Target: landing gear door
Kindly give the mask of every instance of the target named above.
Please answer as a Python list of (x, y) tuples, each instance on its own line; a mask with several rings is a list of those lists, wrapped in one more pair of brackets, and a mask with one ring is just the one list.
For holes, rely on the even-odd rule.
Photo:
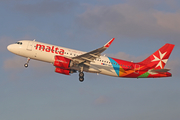
[(30, 41), (29, 43), (28, 41), (27, 50), (32, 51), (32, 49), (34, 41)]
[(140, 66), (139, 64), (135, 64), (134, 71), (134, 73), (139, 74)]

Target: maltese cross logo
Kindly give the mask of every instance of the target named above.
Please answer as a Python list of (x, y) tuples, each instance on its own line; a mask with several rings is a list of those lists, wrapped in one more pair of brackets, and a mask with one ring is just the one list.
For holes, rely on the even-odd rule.
[(153, 54), (154, 60), (153, 60), (150, 62), (158, 61), (160, 62), (156, 65), (155, 69), (156, 68), (160, 66), (161, 69), (164, 68), (163, 62), (165, 65), (166, 63), (168, 60), (169, 59), (163, 59), (167, 52), (166, 52), (162, 54), (159, 50), (159, 54), (160, 58), (154, 55)]

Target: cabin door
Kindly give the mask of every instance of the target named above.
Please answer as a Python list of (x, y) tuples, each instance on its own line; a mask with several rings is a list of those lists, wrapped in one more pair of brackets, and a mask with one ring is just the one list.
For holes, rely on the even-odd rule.
[(33, 43), (33, 41), (30, 41), (29, 43), (28, 41), (27, 50), (32, 51)]
[(139, 64), (135, 64), (134, 71), (134, 73), (139, 74), (140, 66)]

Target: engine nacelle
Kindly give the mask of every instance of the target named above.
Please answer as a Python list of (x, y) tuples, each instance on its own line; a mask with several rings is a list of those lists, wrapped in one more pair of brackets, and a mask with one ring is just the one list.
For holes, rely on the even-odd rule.
[(70, 68), (73, 64), (71, 60), (67, 58), (60, 56), (55, 56), (54, 65), (56, 67), (64, 69), (70, 69)]
[(76, 70), (70, 69), (64, 69), (56, 67), (55, 70), (55, 72), (67, 75), (70, 75), (70, 73), (76, 73)]
[(61, 56), (55, 56), (54, 65), (56, 68), (55, 67), (55, 72), (67, 75), (70, 75), (70, 73), (73, 73), (77, 71), (69, 68), (73, 66), (73, 62), (69, 59)]
[(56, 67), (55, 70), (55, 72), (67, 75), (70, 75), (70, 69), (64, 69)]

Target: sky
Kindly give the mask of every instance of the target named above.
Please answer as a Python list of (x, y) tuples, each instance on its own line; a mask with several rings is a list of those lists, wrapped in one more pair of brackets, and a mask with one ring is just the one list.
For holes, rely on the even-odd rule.
[[(0, 0), (0, 62), (1, 66), (0, 70), (1, 74), (0, 85), (0, 120), (93, 120), (157, 120), (180, 120), (179, 110), (180, 112), (180, 79), (180, 57), (179, 53), (180, 49), (180, 1), (178, 0), (94, 0)], [(113, 37), (117, 38), (112, 44), (103, 54), (125, 60), (132, 61), (141, 61), (157, 50), (166, 43), (176, 44), (167, 64), (165, 68), (170, 68), (173, 77), (169, 78), (149, 79), (135, 79), (112, 77), (104, 75), (100, 75), (89, 73), (85, 73), (85, 81), (80, 84), (77, 73), (67, 76), (53, 72), (55, 68), (52, 64), (31, 60), (28, 68), (24, 68), (25, 58), (13, 54), (8, 51), (6, 47), (10, 44), (20, 40), (31, 40), (35, 39), (37, 41), (61, 46), (88, 52), (102, 46)]]

